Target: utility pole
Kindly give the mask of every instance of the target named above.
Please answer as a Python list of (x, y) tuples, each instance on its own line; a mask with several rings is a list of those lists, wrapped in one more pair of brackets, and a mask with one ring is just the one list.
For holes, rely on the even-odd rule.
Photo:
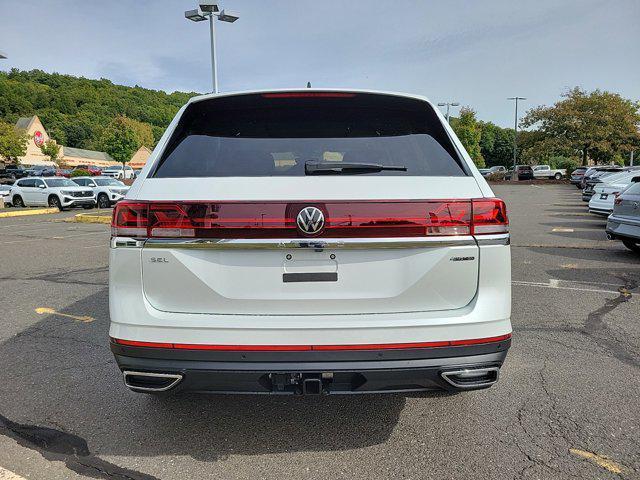
[(515, 102), (514, 130), (513, 151), (513, 167), (512, 180), (516, 180), (516, 172), (517, 150), (517, 146), (518, 124), (518, 104), (519, 100), (526, 100), (525, 97), (514, 96), (516, 97), (509, 97), (508, 100), (514, 100)]
[(447, 123), (449, 123), (450, 115), (450, 107), (458, 107), (460, 104), (457, 102), (441, 102), (437, 104), (440, 107), (446, 106), (447, 107), (445, 116), (447, 121)]

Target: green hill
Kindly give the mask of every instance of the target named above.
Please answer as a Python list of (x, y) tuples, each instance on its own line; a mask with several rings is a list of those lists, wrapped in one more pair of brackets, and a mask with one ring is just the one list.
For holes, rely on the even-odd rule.
[(175, 92), (170, 94), (165, 92), (142, 88), (117, 85), (106, 79), (95, 80), (54, 73), (47, 73), (39, 70), (23, 71), (13, 69), (8, 72), (0, 72), (0, 120), (13, 124), (21, 117), (38, 115), (42, 121), (50, 136), (60, 144), (72, 147), (101, 150), (101, 132), (118, 116), (124, 116), (147, 125), (151, 128), (155, 144), (178, 110), (194, 93)]

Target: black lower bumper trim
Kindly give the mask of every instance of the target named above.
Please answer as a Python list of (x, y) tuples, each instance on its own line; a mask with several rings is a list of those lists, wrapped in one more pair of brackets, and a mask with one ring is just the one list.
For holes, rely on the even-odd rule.
[[(185, 391), (215, 393), (286, 394), (320, 393), (331, 394), (348, 394), (436, 390), (461, 391), (441, 377), (443, 371), (492, 367), (501, 367), (507, 354), (510, 341), (493, 344), (425, 349), (411, 349), (404, 351), (326, 352), (200, 352), (190, 351), (174, 352), (169, 349), (155, 349), (139, 347), (128, 347), (112, 344), (112, 349), (121, 370), (131, 371), (179, 374), (183, 376), (182, 380), (171, 392)], [(237, 354), (245, 357), (250, 353), (256, 353), (255, 358), (234, 359)], [(199, 358), (204, 354), (218, 358)], [(345, 355), (353, 357), (348, 360)]]

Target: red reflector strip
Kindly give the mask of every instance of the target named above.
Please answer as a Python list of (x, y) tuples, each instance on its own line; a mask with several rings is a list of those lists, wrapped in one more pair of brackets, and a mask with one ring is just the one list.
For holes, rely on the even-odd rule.
[(310, 97), (333, 98), (351, 98), (356, 96), (356, 93), (331, 92), (286, 92), (284, 93), (268, 93), (262, 94), (262, 98), (306, 98)]
[(111, 338), (114, 343), (122, 345), (140, 347), (192, 350), (237, 351), (326, 351), (383, 350), (429, 348), (435, 348), (453, 346), (475, 345), (505, 341), (511, 338), (511, 334), (474, 339), (443, 341), (403, 343), (379, 344), (326, 345), (221, 345), (187, 344), (144, 342)]

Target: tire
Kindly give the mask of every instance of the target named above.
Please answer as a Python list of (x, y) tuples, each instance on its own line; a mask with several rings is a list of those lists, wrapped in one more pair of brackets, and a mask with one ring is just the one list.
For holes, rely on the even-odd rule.
[(559, 172), (557, 172), (554, 176), (555, 180), (561, 180), (562, 178), (562, 174)]
[(56, 195), (51, 195), (48, 200), (48, 203), (49, 207), (53, 208), (57, 208), (61, 211), (63, 211), (59, 197)]
[(17, 208), (24, 208), (25, 206), (23, 199), (19, 195), (15, 195), (13, 198), (12, 205)]
[(107, 195), (103, 193), (102, 193), (98, 195), (97, 202), (97, 208), (108, 208), (110, 207), (110, 203), (109, 199)]
[(640, 244), (636, 241), (635, 241), (628, 239), (623, 239), (622, 242), (626, 248), (637, 253), (640, 253)]

